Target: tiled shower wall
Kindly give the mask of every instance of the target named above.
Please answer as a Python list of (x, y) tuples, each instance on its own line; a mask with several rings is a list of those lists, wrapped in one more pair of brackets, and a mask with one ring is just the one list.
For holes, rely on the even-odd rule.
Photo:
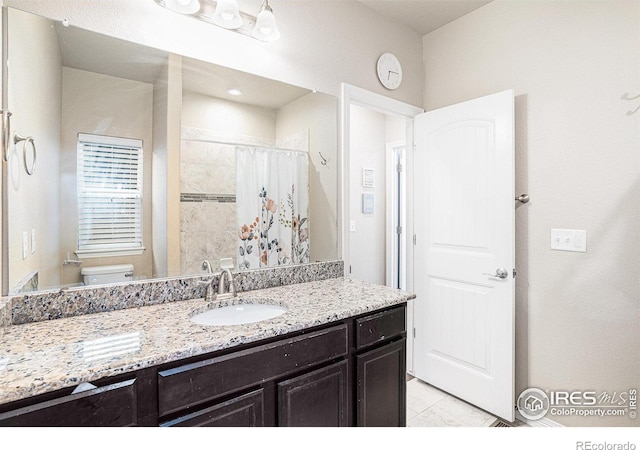
[(236, 211), (236, 181), (235, 146), (240, 145), (286, 148), (301, 151), (309, 151), (309, 131), (305, 130), (286, 137), (275, 143), (267, 139), (242, 135), (223, 135), (207, 130), (183, 126), (182, 133), (180, 160), (181, 196), (180, 209), (181, 267), (182, 275), (203, 273), (202, 264), (205, 259), (211, 263), (213, 271), (219, 270), (219, 259), (224, 258), (232, 258), (236, 269), (236, 256), (238, 241), (238, 229)]
[(193, 274), (202, 272), (202, 262), (209, 259), (215, 271), (219, 268), (218, 263), (220, 258), (234, 258), (234, 267), (237, 241), (235, 195), (236, 188), (235, 165), (235, 145), (182, 140), (180, 172), (181, 184), (180, 221), (181, 245), (181, 269), (183, 274)]

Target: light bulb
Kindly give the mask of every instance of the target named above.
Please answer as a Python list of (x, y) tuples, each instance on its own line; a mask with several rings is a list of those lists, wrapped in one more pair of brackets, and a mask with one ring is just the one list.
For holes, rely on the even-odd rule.
[(165, 0), (165, 7), (173, 11), (184, 14), (193, 14), (199, 11), (201, 6), (199, 0)]
[(253, 31), (253, 36), (258, 39), (264, 41), (276, 41), (280, 36), (272, 10), (266, 1), (265, 1), (259, 14), (256, 20), (256, 24)]
[(239, 12), (238, 6), (235, 0), (219, 0), (216, 7), (213, 17), (213, 20), (216, 25), (229, 29), (236, 29), (242, 26), (243, 22)]

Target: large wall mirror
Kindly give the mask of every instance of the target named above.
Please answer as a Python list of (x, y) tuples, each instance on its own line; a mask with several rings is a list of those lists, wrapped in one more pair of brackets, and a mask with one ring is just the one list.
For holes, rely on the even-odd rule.
[[(95, 33), (7, 7), (8, 70), (6, 106), (11, 113), (11, 139), (4, 181), (8, 225), (3, 231), (9, 259), (3, 266), (3, 295), (123, 280), (156, 278), (198, 274), (230, 264), (235, 271), (337, 259), (337, 99), (332, 96)], [(31, 139), (14, 141), (14, 133)], [(104, 275), (112, 270), (115, 278), (96, 275)]]

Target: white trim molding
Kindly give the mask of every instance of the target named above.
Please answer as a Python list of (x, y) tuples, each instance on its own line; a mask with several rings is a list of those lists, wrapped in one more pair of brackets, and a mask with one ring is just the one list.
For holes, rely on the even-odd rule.
[(564, 425), (545, 417), (541, 418), (542, 419), (534, 420), (526, 419), (516, 408), (515, 415), (516, 419), (532, 427), (564, 427)]

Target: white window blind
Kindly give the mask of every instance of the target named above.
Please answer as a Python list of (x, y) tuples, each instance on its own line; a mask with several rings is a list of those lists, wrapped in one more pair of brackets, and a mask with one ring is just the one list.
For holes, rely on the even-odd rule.
[(142, 190), (143, 148), (141, 140), (82, 134), (78, 135), (78, 254), (86, 257), (131, 254), (140, 254), (144, 249), (142, 245)]

